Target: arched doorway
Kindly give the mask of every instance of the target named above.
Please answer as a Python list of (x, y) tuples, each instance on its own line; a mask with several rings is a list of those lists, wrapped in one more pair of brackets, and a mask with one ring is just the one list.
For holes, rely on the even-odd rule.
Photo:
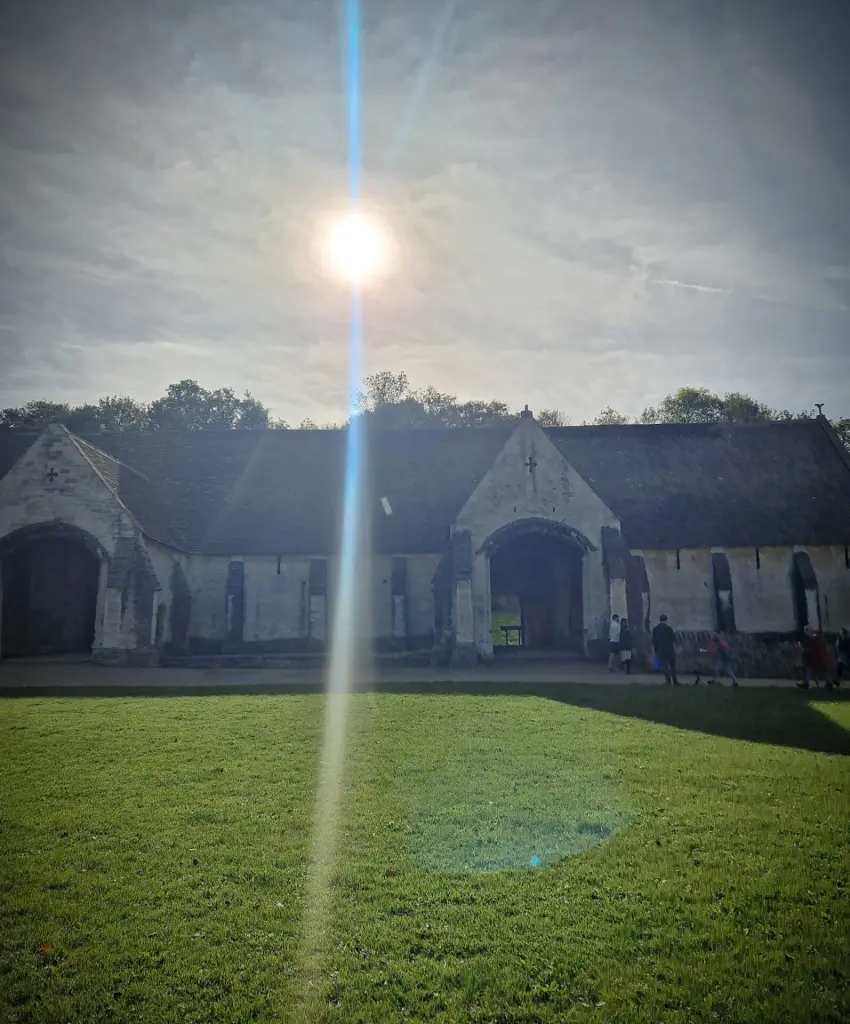
[(494, 649), (517, 646), (532, 650), (558, 650), (584, 653), (584, 643), (582, 569), (584, 552), (591, 546), (582, 535), (560, 524), (542, 520), (524, 520), (497, 531), (484, 545), (490, 559), (490, 594)]
[(2, 612), (0, 650), (4, 658), (52, 654), (90, 653), (94, 639), (98, 589), (101, 559), (96, 541), (83, 531), (60, 523), (21, 529), (0, 541), (0, 567), (2, 571)]

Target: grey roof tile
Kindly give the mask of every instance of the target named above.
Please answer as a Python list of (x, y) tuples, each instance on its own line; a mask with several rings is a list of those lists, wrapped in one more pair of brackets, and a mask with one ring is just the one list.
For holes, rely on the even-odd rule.
[[(850, 544), (850, 469), (819, 420), (769, 424), (572, 427), (546, 430), (550, 439), (622, 521), (624, 538), (631, 548)], [(343, 489), (346, 434), (342, 431), (154, 431), (89, 435), (82, 439), (111, 458), (99, 462), (111, 485), (151, 538), (181, 549), (216, 554), (325, 554), (337, 549)], [(440, 552), (460, 509), (495, 460), (513, 427), (375, 432), (366, 437), (367, 492), (377, 550), (389, 553)], [(37, 435), (24, 431), (0, 430), (0, 476), (9, 470)]]

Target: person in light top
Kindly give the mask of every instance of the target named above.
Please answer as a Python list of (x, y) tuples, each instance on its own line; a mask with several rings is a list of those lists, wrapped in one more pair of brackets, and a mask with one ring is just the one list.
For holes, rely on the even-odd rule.
[(619, 665), (620, 661), (620, 634), (621, 628), (619, 614), (612, 614), (609, 630), (609, 651), (608, 672), (612, 674)]

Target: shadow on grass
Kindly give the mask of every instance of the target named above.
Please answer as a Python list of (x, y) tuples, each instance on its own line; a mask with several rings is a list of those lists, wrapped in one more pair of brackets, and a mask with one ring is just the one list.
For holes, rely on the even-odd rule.
[(533, 696), (571, 705), (731, 739), (790, 747), (831, 754), (850, 755), (850, 732), (821, 711), (819, 705), (850, 702), (850, 692), (800, 691), (788, 688), (732, 688), (716, 686), (670, 688), (662, 686), (603, 684), (445, 683), (377, 686), (372, 688), (381, 692), (505, 696)]
[[(737, 740), (771, 744), (831, 754), (850, 755), (850, 732), (821, 711), (818, 706), (850, 702), (850, 691), (800, 691), (790, 688), (742, 687), (738, 690), (717, 686), (669, 688), (662, 685), (509, 682), (459, 681), (408, 682), (402, 683), (378, 680), (357, 688), (358, 692), (376, 692), (402, 694), (480, 696), (530, 696)], [(4, 687), (0, 679), (0, 697), (157, 697), (291, 694), (300, 695), (322, 692), (319, 680), (279, 684), (240, 682), (231, 686), (202, 682), (169, 686), (139, 684), (102, 686), (96, 685), (51, 686), (37, 685), (13, 689)]]
[(589, 687), (560, 688), (557, 694), (548, 694), (549, 698), (565, 703), (726, 738), (791, 747), (825, 753), (850, 755), (850, 732), (821, 711), (818, 703), (848, 702), (850, 694), (820, 695), (787, 689), (732, 689), (712, 687), (683, 689), (675, 691), (660, 687)]

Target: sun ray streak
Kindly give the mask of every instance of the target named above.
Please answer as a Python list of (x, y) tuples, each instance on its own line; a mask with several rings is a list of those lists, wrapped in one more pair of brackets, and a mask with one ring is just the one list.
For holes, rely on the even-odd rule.
[[(322, 747), (314, 815), (305, 904), (303, 993), (300, 1019), (309, 1020), (320, 1014), (319, 995), (327, 950), (330, 916), (332, 912), (332, 885), (336, 865), (349, 701), (355, 667), (363, 603), (357, 591), (368, 556), (363, 515), (364, 462), (362, 424), (356, 413), (361, 367), (362, 331), (362, 306), (359, 282), (352, 279), (348, 383), (350, 420), (346, 435), (346, 444), (339, 570), (332, 631)], [(347, 121), (350, 201), (352, 213), (358, 210), (360, 194), (360, 103), (359, 0), (344, 0)]]

